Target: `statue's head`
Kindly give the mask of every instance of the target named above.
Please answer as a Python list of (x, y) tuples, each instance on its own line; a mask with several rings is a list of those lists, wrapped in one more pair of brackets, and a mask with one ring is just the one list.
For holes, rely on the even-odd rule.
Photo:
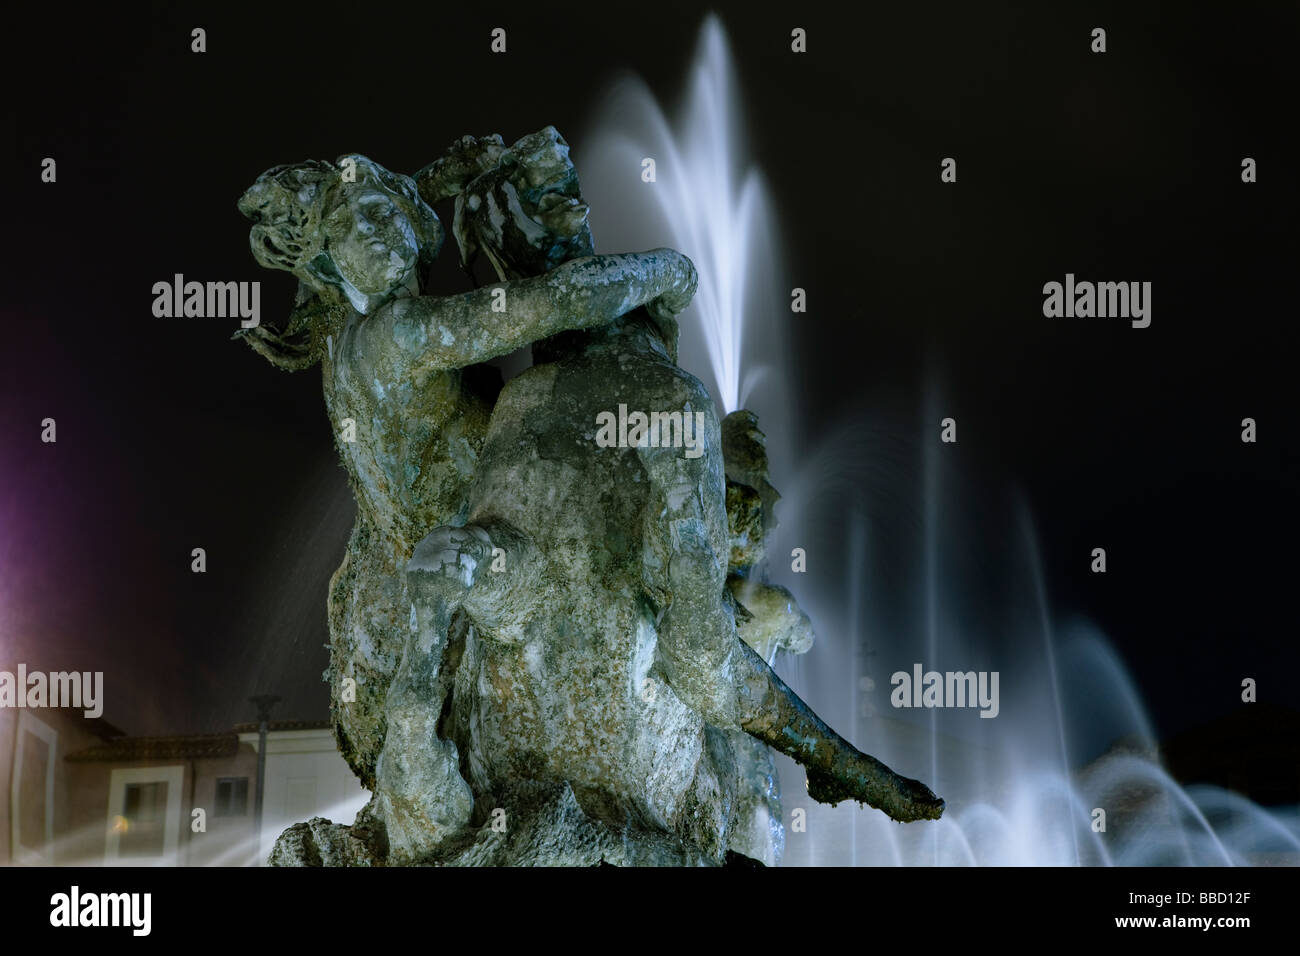
[(476, 142), (490, 145), (486, 155), (496, 163), (466, 183), (457, 197), (453, 230), (459, 246), (462, 264), (468, 264), (480, 252), (485, 253), (501, 280), (537, 276), (570, 259), (594, 253), (588, 218), (589, 209), (580, 194), (577, 174), (569, 154), (569, 146), (555, 128), (550, 126), (516, 141), (510, 148), (501, 148), (499, 137)]
[(347, 154), (332, 163), (317, 161), (275, 167), (263, 173), (238, 202), (240, 211), (254, 222), (249, 238), (253, 256), (265, 267), (289, 271), (318, 293), (332, 287), (341, 291), (357, 311), (366, 314), (395, 296), (418, 292), (418, 266), (435, 258), (445, 236), (436, 214), (420, 197), (414, 182), (358, 154)]

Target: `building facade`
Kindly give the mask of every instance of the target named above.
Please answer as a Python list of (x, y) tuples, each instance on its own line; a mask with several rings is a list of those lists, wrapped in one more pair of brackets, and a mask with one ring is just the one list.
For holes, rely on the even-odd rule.
[(256, 724), (242, 724), (225, 733), (162, 737), (130, 737), (101, 720), (89, 720), (70, 710), (0, 708), (0, 863), (11, 865), (263, 865), (277, 836), (289, 824), (318, 816), (349, 824), (369, 797), (338, 753), (329, 724), (272, 720), (268, 731), (261, 829), (256, 826), (259, 732)]

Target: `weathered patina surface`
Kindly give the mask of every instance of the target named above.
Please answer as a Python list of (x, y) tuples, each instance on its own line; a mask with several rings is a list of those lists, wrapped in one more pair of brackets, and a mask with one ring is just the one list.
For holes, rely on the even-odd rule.
[[(901, 777), (834, 734), (770, 669), (777, 650), (800, 653), (812, 646), (812, 626), (788, 592), (765, 582), (762, 555), (775, 518), (762, 436), (749, 413), (734, 413), (723, 426), (704, 387), (676, 364), (676, 316), (695, 293), (695, 269), (674, 251), (596, 257), (567, 143), (550, 127), (506, 147), (499, 137), (466, 137), (410, 180), (356, 156), (269, 170), (242, 200), (258, 260), (301, 279), (299, 308), (282, 334), (255, 328), (243, 333), (257, 350), (286, 369), (322, 362), (327, 406), (358, 503), (358, 522), (330, 595), (332, 705), (340, 748), (375, 798), (350, 829), (316, 819), (287, 830), (272, 859), (281, 864), (722, 864), (737, 853), (772, 864), (781, 856), (781, 811), (769, 746), (805, 764), (815, 799), (860, 799), (903, 821), (938, 817), (944, 805), (921, 783)], [(463, 295), (429, 296), (418, 285), (419, 266), (436, 253), (442, 232), (429, 204), (453, 196), (462, 264), (484, 256), (502, 281)], [(700, 425), (685, 448), (680, 427), (613, 447), (597, 439), (597, 422), (621, 407)], [(467, 368), (531, 342), (535, 364), (502, 388)]]

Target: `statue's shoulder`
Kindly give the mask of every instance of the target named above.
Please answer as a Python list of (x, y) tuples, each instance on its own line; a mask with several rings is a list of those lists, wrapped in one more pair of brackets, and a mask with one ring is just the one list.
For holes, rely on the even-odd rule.
[(562, 370), (557, 362), (528, 367), (505, 383), (497, 397), (491, 411), (490, 428), (494, 434), (514, 424), (520, 424), (537, 409), (551, 410), (556, 384)]
[(703, 411), (716, 418), (717, 414), (710, 393), (701, 380), (665, 355), (643, 363), (647, 383), (653, 382), (654, 390), (662, 399), (675, 405), (690, 405), (693, 409)]

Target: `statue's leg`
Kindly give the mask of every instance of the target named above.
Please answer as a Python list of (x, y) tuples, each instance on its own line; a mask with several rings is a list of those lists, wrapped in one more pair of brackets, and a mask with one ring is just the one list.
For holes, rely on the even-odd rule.
[(386, 709), (387, 732), (376, 766), (376, 801), (386, 828), (391, 863), (415, 863), (469, 823), (474, 796), (459, 772), (459, 756), (455, 744), (438, 737), (438, 724), (450, 683), (441, 666), (452, 614), (444, 601), (416, 597), (411, 632), (399, 667), (387, 694)]
[(660, 624), (660, 660), (665, 676), (675, 692), (719, 727), (737, 727), (807, 767), (809, 793), (814, 799), (831, 804), (852, 798), (881, 810), (899, 822), (939, 818), (945, 804), (925, 784), (899, 775), (873, 757), (861, 752), (829, 728), (736, 633), (733, 615), (725, 599), (720, 575), (724, 573), (700, 522), (691, 519), (674, 522), (670, 579), (673, 599)]
[(376, 766), (376, 798), (387, 833), (390, 863), (403, 864), (418, 862), (468, 823), (473, 809), (473, 794), (460, 774), (460, 757), (455, 744), (438, 736), (438, 721), (452, 678), (441, 669), (451, 621), (451, 608), (439, 597), (413, 596), (411, 632), (386, 702), (387, 733)]
[(462, 609), (473, 622), (508, 640), (536, 598), (535, 578), (539, 565), (534, 548), (525, 536), (502, 522), (485, 521), (481, 524), (435, 529), (419, 542), (406, 571), (412, 605), (411, 629), (399, 669), (389, 690), (386, 707), (387, 731), (376, 770), (377, 796), (386, 826), (391, 860), (411, 863), (429, 855), (440, 843), (463, 828), (471, 818), (474, 797), (468, 783), (460, 776), (458, 749), (453, 742), (439, 738), (438, 726), (453, 677), (442, 668), (454, 615)]
[(477, 559), (490, 544), (482, 531), (441, 526), (419, 542), (407, 571), (411, 607), (409, 630), (402, 658), (386, 697), (386, 737), (376, 765), (376, 800), (386, 828), (391, 862), (417, 862), (470, 822), (474, 794), (459, 772), (459, 756), (455, 743), (439, 738), (438, 725), (453, 676), (442, 670), (453, 615), (478, 574)]
[(940, 818), (945, 803), (922, 782), (901, 776), (877, 759), (858, 750), (827, 726), (772, 670), (751, 648), (738, 641), (741, 649), (737, 676), (741, 683), (741, 725), (746, 732), (804, 765), (808, 771), (808, 793), (816, 800), (833, 805), (844, 799), (854, 799), (880, 809), (899, 822)]

